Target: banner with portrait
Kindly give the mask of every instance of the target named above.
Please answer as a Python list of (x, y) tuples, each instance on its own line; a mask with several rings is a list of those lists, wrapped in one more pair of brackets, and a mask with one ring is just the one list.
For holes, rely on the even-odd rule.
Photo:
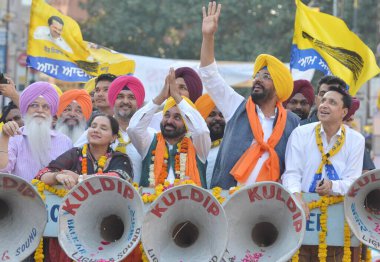
[(80, 82), (85, 82), (95, 76), (105, 73), (111, 73), (117, 75), (133, 74), (135, 67), (135, 62), (123, 54), (114, 51), (105, 47), (89, 42), (83, 40), (80, 28), (76, 21), (69, 17), (62, 14), (57, 10), (43, 1), (45, 0), (33, 0), (32, 4), (30, 22), (27, 53), (28, 57), (27, 60), (28, 66), (55, 78), (65, 81)]

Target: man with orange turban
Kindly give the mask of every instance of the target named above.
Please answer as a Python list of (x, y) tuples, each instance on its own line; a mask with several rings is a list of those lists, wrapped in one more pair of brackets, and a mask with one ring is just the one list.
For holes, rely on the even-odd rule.
[(203, 7), (203, 19), (202, 30), (203, 38), (201, 54), (200, 74), (205, 87), (216, 105), (221, 111), (227, 123), (223, 140), (216, 161), (210, 187), (219, 186), (225, 189), (238, 185), (248, 185), (261, 181), (279, 181), (285, 167), (284, 161), (287, 141), (292, 131), (299, 124), (299, 118), (295, 114), (284, 109), (282, 103), (291, 95), (293, 88), (293, 81), (289, 69), (278, 59), (270, 55), (265, 54), (259, 55), (255, 61), (253, 75), (254, 79), (250, 98), (246, 99), (240, 95), (227, 85), (218, 72), (214, 54), (214, 41), (221, 9), (221, 4), (217, 6), (215, 2), (210, 2), (207, 10)]
[(210, 132), (211, 143), (212, 142), (210, 151), (208, 155), (207, 160), (206, 178), (207, 188), (210, 188), (211, 180), (214, 167), (217, 155), (219, 151), (220, 145), (223, 138), (225, 126), (226, 122), (220, 110), (216, 107), (209, 94), (205, 94), (198, 98), (198, 100), (194, 103), (197, 109), (205, 120)]
[[(164, 183), (166, 179), (172, 184), (176, 178), (183, 180), (189, 179), (195, 182), (197, 185), (205, 187), (205, 165), (207, 157), (211, 144), (208, 128), (203, 118), (195, 108), (195, 105), (186, 97), (180, 95), (180, 87), (176, 82), (174, 69), (171, 68), (169, 74), (166, 79), (165, 84), (159, 95), (135, 113), (130, 121), (127, 131), (132, 143), (139, 152), (143, 159), (141, 177), (139, 185), (147, 187), (153, 187)], [(160, 126), (161, 132), (156, 132), (148, 128), (149, 124), (158, 108), (167, 98), (167, 101), (162, 112), (163, 116)]]
[(92, 104), (90, 95), (84, 90), (74, 89), (65, 92), (60, 96), (59, 100), (59, 104), (57, 113), (58, 119), (56, 126), (56, 130), (61, 132), (69, 137), (74, 144), (86, 129), (86, 123), (89, 119), (91, 115), (92, 111)]

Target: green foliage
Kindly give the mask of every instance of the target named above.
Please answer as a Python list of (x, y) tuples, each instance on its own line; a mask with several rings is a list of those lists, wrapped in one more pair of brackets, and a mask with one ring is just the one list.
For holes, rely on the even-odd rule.
[[(144, 1), (138, 0), (88, 0), (84, 7), (91, 17), (81, 25), (84, 39), (103, 45), (121, 52), (157, 57), (189, 59), (199, 59), (199, 55), (201, 43), (201, 29), (202, 15), (201, 8), (209, 1), (167, 0)], [(293, 33), (295, 10), (294, 0), (250, 0), (238, 1), (220, 1), (223, 5), (216, 41), (216, 56), (218, 60), (252, 61), (259, 53), (268, 53), (276, 56), (285, 62), (289, 60), (289, 54)], [(378, 21), (377, 0), (360, 0), (360, 8), (358, 14), (358, 28), (362, 39), (374, 50), (378, 41), (378, 37), (376, 21)], [(345, 0), (343, 8), (343, 18), (351, 29), (353, 11), (352, 6), (353, 0)], [(332, 0), (319, 1), (321, 5), (321, 11), (332, 14)]]

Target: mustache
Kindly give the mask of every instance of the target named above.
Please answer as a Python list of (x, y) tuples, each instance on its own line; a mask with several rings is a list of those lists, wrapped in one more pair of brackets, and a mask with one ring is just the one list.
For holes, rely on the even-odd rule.
[(225, 125), (225, 121), (221, 120), (216, 120), (210, 123), (211, 127), (212, 126), (216, 124), (223, 126)]
[(121, 107), (125, 106), (129, 108), (133, 107), (129, 104), (125, 103), (121, 103), (120, 106)]
[(174, 125), (170, 124), (166, 124), (165, 126), (164, 124), (164, 128), (169, 127), (176, 128)]

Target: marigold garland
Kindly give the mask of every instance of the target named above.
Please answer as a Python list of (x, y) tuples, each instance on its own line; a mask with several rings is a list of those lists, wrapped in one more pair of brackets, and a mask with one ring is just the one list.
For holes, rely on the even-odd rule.
[(214, 148), (220, 145), (222, 141), (222, 138), (212, 141), (211, 148)]
[[(189, 146), (190, 140), (191, 142), (190, 134), (187, 133), (178, 146), (177, 151), (175, 158), (174, 170), (175, 178), (181, 180), (185, 180), (186, 176), (186, 170), (187, 154)], [(165, 147), (164, 158), (162, 165), (162, 170), (159, 177), (158, 181), (159, 185), (164, 183), (168, 176), (168, 164), (169, 154), (168, 149), (169, 148)], [(149, 167), (149, 179), (148, 179), (150, 187), (155, 187), (154, 161), (155, 161), (156, 150), (152, 150), (151, 163)], [(158, 135), (163, 135), (159, 133)]]
[[(82, 165), (82, 175), (87, 175), (88, 171), (88, 165), (87, 156), (88, 144), (85, 144), (82, 149), (82, 155), (81, 159)], [(98, 168), (97, 173), (99, 174), (103, 174), (103, 169), (106, 163), (108, 158), (108, 154), (107, 154), (100, 157), (97, 163)]]
[[(62, 197), (66, 195), (67, 191), (68, 190), (62, 189), (58, 189), (54, 187), (47, 185), (43, 182), (39, 180), (35, 179), (34, 178), (31, 182), (37, 189), (37, 191), (44, 202), (46, 199), (46, 197), (44, 193), (45, 190), (62, 198)], [(42, 237), (36, 250), (35, 251), (34, 258), (36, 262), (43, 262), (45, 257), (43, 251), (43, 237)]]
[(369, 247), (367, 247), (366, 254), (366, 260), (364, 261), (369, 262), (373, 261), (372, 260), (372, 256), (371, 251)]
[[(318, 257), (321, 262), (325, 262), (327, 255), (327, 246), (326, 242), (327, 228), (328, 214), (327, 209), (328, 211), (328, 206), (336, 204), (344, 201), (344, 196), (323, 196), (317, 201), (313, 201), (307, 204), (310, 210), (317, 208), (320, 208), (321, 213), (320, 220), (321, 230), (319, 234), (319, 242)], [(344, 251), (343, 262), (351, 262), (351, 248), (350, 250), (351, 242), (351, 232), (349, 226), (345, 220), (344, 231)], [(299, 249), (296, 254), (293, 256), (292, 261), (297, 262), (299, 258)], [(369, 259), (365, 261), (370, 261)]]

